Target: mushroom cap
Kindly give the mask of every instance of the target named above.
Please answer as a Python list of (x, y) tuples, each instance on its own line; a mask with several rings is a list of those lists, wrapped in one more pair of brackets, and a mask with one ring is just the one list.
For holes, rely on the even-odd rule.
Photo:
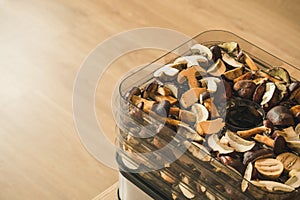
[(280, 106), (276, 106), (269, 110), (266, 117), (276, 126), (280, 126), (284, 127), (293, 126), (294, 124), (293, 114), (292, 113), (287, 107), (279, 105)]

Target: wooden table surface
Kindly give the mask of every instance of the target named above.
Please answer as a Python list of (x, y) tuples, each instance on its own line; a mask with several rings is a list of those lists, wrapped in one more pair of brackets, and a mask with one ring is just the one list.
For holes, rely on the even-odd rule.
[[(232, 0), (228, 1), (222, 0), (213, 1), (201, 0), (164, 0), (143, 1), (133, 0), (128, 1), (114, 0), (107, 1), (101, 0), (25, 0), (21, 1), (13, 0), (0, 0), (0, 150), (0, 199), (6, 200), (25, 199), (92, 199), (114, 184), (117, 180), (117, 172), (105, 166), (92, 157), (82, 145), (77, 134), (73, 118), (72, 104), (73, 84), (81, 64), (89, 53), (93, 49), (101, 42), (117, 33), (135, 28), (148, 27), (159, 27), (172, 29), (183, 33), (191, 37), (208, 29), (222, 29), (232, 31), (293, 65), (300, 67), (300, 5), (298, 0), (270, 0), (262, 1)], [(145, 50), (124, 56), (114, 64), (122, 63), (127, 66), (137, 66), (150, 61), (162, 54), (159, 50)], [(96, 104), (97, 115), (112, 115), (109, 108), (101, 108), (102, 102), (98, 94)], [(110, 94), (112, 86), (98, 91)], [(113, 140), (115, 135), (113, 131), (107, 136)], [(111, 76), (115, 71), (107, 71)], [(107, 125), (112, 128), (114, 124)]]

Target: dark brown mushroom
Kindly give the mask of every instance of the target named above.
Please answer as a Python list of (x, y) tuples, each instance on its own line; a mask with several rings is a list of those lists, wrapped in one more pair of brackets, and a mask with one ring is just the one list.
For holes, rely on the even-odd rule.
[(286, 107), (284, 106), (279, 106), (281, 105), (273, 107), (271, 110), (268, 111), (267, 116), (266, 116), (268, 120), (269, 120), (276, 126), (280, 126), (285, 127), (292, 126), (294, 125), (294, 121), (292, 112)]
[(254, 162), (256, 160), (263, 158), (273, 157), (274, 155), (273, 151), (271, 149), (261, 148), (263, 149), (252, 150), (245, 153), (244, 154), (243, 163), (246, 167), (247, 166), (249, 162)]
[(233, 88), (237, 93), (240, 97), (250, 99), (252, 96), (256, 88), (256, 84), (253, 81), (249, 80), (243, 80), (236, 82), (233, 87)]

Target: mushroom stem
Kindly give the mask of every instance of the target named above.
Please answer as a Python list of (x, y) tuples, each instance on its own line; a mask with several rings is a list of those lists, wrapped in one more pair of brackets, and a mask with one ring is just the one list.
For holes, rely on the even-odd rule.
[(261, 127), (257, 127), (250, 129), (241, 131), (237, 131), (237, 134), (243, 138), (248, 138), (256, 134), (262, 133), (270, 130), (271, 129), (264, 126), (259, 126)]
[(265, 144), (270, 147), (274, 148), (274, 140), (269, 137), (264, 135), (256, 134), (254, 138), (254, 140), (256, 140), (258, 142)]

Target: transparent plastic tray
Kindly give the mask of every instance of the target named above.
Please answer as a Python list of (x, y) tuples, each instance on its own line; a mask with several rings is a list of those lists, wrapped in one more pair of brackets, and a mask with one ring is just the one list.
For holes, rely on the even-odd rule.
[[(120, 171), (128, 177), (133, 177), (140, 183), (144, 183), (143, 190), (150, 190), (155, 191), (155, 195), (161, 197), (161, 199), (300, 199), (299, 189), (289, 193), (279, 192), (268, 192), (249, 183), (249, 188), (244, 192), (241, 191), (241, 183), (243, 178), (231, 168), (224, 165), (200, 149), (198, 150), (210, 157), (209, 161), (203, 161), (195, 157), (190, 151), (186, 151), (181, 155), (180, 153), (185, 150), (185, 144), (194, 145), (185, 138), (179, 135), (173, 143), (168, 143), (171, 138), (160, 138), (163, 143), (167, 144), (168, 148), (161, 152), (151, 142), (155, 134), (155, 129), (162, 123), (146, 114), (142, 112), (143, 118), (148, 121), (151, 125), (146, 127), (142, 124), (130, 117), (128, 112), (131, 105), (125, 98), (126, 93), (134, 86), (139, 87), (149, 82), (154, 79), (153, 72), (164, 64), (171, 62), (179, 56), (191, 54), (190, 47), (196, 43), (198, 43), (209, 46), (220, 43), (232, 41), (237, 42), (240, 46), (253, 60), (259, 68), (266, 69), (276, 66), (282, 66), (289, 71), (292, 76), (300, 75), (300, 70), (272, 55), (242, 38), (230, 32), (224, 31), (207, 31), (202, 33), (146, 66), (125, 77), (119, 85), (119, 91), (115, 113), (117, 118), (118, 135), (117, 140), (117, 160), (119, 164)], [(146, 137), (134, 137), (142, 129), (149, 135)], [(172, 178), (171, 183), (162, 179), (162, 174)], [(177, 155), (175, 160), (173, 155)], [(127, 137), (131, 137), (130, 141)]]

